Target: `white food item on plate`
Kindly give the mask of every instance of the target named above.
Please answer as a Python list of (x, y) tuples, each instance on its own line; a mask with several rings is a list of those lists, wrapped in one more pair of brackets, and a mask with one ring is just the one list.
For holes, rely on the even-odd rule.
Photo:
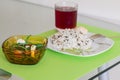
[(55, 34), (50, 37), (50, 40), (52, 44), (53, 48), (54, 48), (58, 50), (72, 49), (70, 50), (75, 49), (85, 50), (90, 48), (92, 44), (92, 40), (87, 36), (88, 32), (88, 31), (86, 28), (82, 27), (77, 27), (79, 28), (71, 29), (66, 29), (60, 30)]

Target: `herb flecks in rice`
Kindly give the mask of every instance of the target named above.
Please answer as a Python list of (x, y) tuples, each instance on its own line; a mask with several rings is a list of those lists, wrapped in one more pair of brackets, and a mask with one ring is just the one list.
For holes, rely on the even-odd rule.
[(77, 55), (79, 53), (81, 53), (81, 51), (84, 51), (89, 49), (90, 47), (91, 49), (92, 41), (87, 35), (88, 34), (88, 30), (83, 27), (77, 27), (79, 28), (72, 29), (68, 29), (60, 30), (55, 34), (50, 37), (50, 41), (52, 42), (52, 46), (56, 49), (58, 50), (67, 51), (67, 53), (70, 49), (70, 52), (75, 51), (73, 50), (77, 51)]

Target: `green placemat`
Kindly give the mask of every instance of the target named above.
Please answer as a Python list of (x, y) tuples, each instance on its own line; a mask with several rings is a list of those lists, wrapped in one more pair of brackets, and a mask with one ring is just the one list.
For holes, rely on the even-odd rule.
[[(21, 65), (13, 64), (8, 62), (3, 54), (1, 47), (0, 50), (0, 68), (2, 68), (12, 73), (21, 77), (25, 80), (76, 80), (82, 76), (93, 70), (97, 68), (103, 64), (117, 57), (118, 56), (120, 56), (120, 50), (119, 52), (120, 46), (120, 38), (113, 38), (113, 39), (115, 42), (114, 46), (109, 50), (99, 55), (91, 57), (78, 57), (66, 55), (58, 53), (48, 49), (46, 50), (45, 55), (41, 61), (38, 64), (34, 65)], [(120, 35), (120, 33), (111, 31), (96, 27), (87, 25), (85, 24), (80, 24), (78, 25), (83, 26), (87, 28), (90, 32), (99, 33), (103, 34), (107, 36), (115, 36)], [(57, 31), (55, 30), (51, 30), (40, 34), (39, 35), (47, 37), (55, 33)]]

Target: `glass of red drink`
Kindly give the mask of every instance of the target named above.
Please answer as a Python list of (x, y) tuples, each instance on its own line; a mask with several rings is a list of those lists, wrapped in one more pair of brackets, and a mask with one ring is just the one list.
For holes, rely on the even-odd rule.
[(76, 27), (77, 19), (77, 11), (78, 5), (77, 4), (73, 2), (63, 1), (64, 2), (59, 2), (55, 4), (55, 25), (57, 29), (67, 29), (65, 28), (70, 29), (71, 29)]

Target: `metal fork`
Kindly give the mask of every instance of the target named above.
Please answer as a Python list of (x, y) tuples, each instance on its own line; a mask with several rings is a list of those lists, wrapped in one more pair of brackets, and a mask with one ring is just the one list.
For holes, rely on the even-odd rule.
[[(107, 37), (101, 34), (95, 34), (91, 36), (88, 38), (92, 39), (103, 38)], [(107, 38), (120, 38), (120, 36), (110, 36)]]
[(95, 34), (89, 37), (89, 38), (93, 40), (99, 38), (103, 38), (107, 37), (101, 34)]

